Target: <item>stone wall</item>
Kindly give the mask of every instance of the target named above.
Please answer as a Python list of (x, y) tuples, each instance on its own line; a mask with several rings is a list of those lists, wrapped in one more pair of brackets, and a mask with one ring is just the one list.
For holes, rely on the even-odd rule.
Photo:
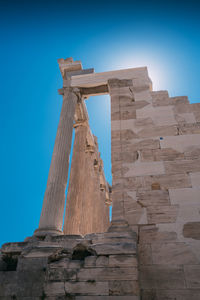
[(189, 104), (187, 97), (176, 97), (170, 98), (166, 91), (151, 92), (143, 82), (138, 80), (128, 81), (110, 80), (109, 87), (111, 96), (112, 140), (113, 203), (113, 217), (118, 219), (121, 215), (126, 219), (133, 230), (138, 231), (140, 285), (143, 300), (156, 299), (160, 300), (169, 299), (187, 300), (200, 299), (200, 176), (200, 104)]
[(6, 244), (1, 248), (0, 265), (0, 299), (9, 300), (13, 299), (22, 300), (42, 300), (46, 299), (51, 300), (104, 300), (108, 299), (113, 300), (139, 300), (139, 295), (137, 261), (137, 241), (136, 234), (129, 227), (127, 223), (113, 223), (107, 233), (86, 235), (84, 238), (76, 235), (48, 236), (41, 238), (35, 236), (22, 243), (12, 243)]

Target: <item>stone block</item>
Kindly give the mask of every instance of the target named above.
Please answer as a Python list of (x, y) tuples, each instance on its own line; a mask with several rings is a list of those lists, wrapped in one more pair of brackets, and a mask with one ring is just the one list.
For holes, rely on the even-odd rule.
[(138, 279), (138, 275), (137, 268), (131, 266), (128, 268), (123, 268), (115, 267), (117, 268), (112, 267), (108, 268), (85, 268), (80, 270), (77, 275), (77, 279), (80, 281), (97, 280), (95, 281), (120, 280), (123, 278), (123, 280), (136, 280)]
[(191, 183), (192, 181), (192, 187), (200, 187), (200, 172), (195, 172), (197, 173), (190, 173)]
[(140, 162), (138, 161), (134, 163), (123, 163), (123, 167), (125, 167), (129, 168), (128, 172), (125, 173), (124, 176), (127, 177), (143, 176), (148, 175), (154, 175), (163, 174), (165, 173), (164, 166), (163, 162)]
[(186, 104), (182, 103), (177, 103), (174, 107), (174, 112), (177, 113), (190, 113), (192, 110), (191, 104), (187, 103), (189, 104), (185, 103)]
[(159, 231), (159, 228), (154, 225), (143, 225), (145, 226), (140, 226), (139, 235), (139, 243), (157, 243), (172, 242), (177, 240), (177, 233), (172, 231)]
[(186, 151), (188, 147), (195, 146), (200, 146), (200, 134), (189, 134), (187, 135), (168, 136), (167, 136), (160, 140), (160, 145), (162, 149), (165, 148), (172, 148), (180, 152), (184, 152)]
[(133, 241), (130, 240), (126, 242), (114, 242), (98, 244), (92, 246), (92, 249), (95, 250), (98, 255), (102, 255), (121, 254), (135, 254), (136, 252), (136, 243)]
[(147, 207), (147, 217), (148, 221), (150, 224), (167, 223), (172, 223), (176, 222), (178, 210), (178, 205), (172, 205), (170, 206), (151, 206)]
[(178, 204), (181, 206), (189, 206), (200, 205), (200, 188), (184, 188), (180, 189), (169, 189), (169, 193), (171, 202), (173, 204)]
[(198, 160), (179, 160), (171, 162), (164, 162), (165, 169), (167, 174), (185, 173), (192, 172), (199, 172), (200, 170), (200, 159)]
[(108, 266), (109, 260), (110, 259), (106, 256), (99, 256), (98, 258), (97, 256), (96, 265), (98, 267), (104, 267)]
[(20, 257), (18, 258), (17, 271), (20, 271), (27, 270), (27, 271), (31, 269), (32, 270), (42, 270), (47, 267), (48, 259), (47, 257), (31, 258), (24, 257)]
[(160, 264), (165, 265), (163, 264), (172, 265), (176, 264), (180, 265), (197, 264), (198, 264), (198, 261), (191, 249), (192, 248), (185, 243), (175, 242), (173, 243), (153, 244), (152, 245), (152, 254), (153, 264)]
[(159, 149), (160, 145), (160, 141), (157, 139), (147, 139), (141, 140), (137, 139), (130, 145), (122, 145), (122, 150), (128, 152), (132, 152), (145, 149)]
[(65, 288), (66, 294), (87, 295), (101, 295), (101, 296), (105, 295), (109, 295), (109, 293), (108, 282), (100, 282), (93, 280), (89, 280), (85, 282), (69, 282), (71, 281), (65, 282)]
[(50, 281), (60, 281), (71, 280), (75, 280), (76, 278), (77, 270), (75, 269), (69, 269), (60, 268), (56, 269), (49, 269), (47, 272), (47, 279)]
[(172, 136), (176, 136), (178, 135), (178, 131), (177, 126), (173, 125), (169, 125), (171, 126), (149, 126), (144, 129), (140, 130), (142, 131), (137, 132), (138, 137), (141, 138), (159, 137)]
[(126, 189), (135, 190), (143, 187), (144, 186), (143, 182), (142, 177), (127, 177), (123, 179), (123, 187)]
[(143, 109), (137, 110), (136, 115), (138, 120), (140, 118), (145, 118), (150, 117), (153, 121), (154, 124), (158, 126), (164, 126), (173, 125), (177, 124), (177, 120), (176, 122), (175, 117), (172, 105), (165, 106), (153, 107), (150, 103), (150, 105), (144, 107)]
[(157, 206), (165, 205), (165, 206), (169, 204), (169, 195), (168, 191), (164, 190), (151, 190), (153, 191), (138, 192), (137, 195), (137, 201), (142, 204), (141, 205), (146, 207), (149, 206), (154, 206), (159, 205)]
[(144, 179), (144, 183), (146, 188), (150, 187), (155, 183), (159, 183), (161, 189), (169, 189), (169, 188), (173, 189), (180, 188), (191, 187), (191, 183), (190, 178), (187, 174), (178, 173), (180, 174), (170, 174), (155, 176), (145, 176)]
[[(176, 120), (178, 124), (182, 125), (186, 123), (195, 123), (196, 121), (194, 113), (183, 113), (179, 114), (175, 114), (175, 120)], [(180, 135), (180, 130), (179, 133)]]
[(164, 289), (185, 289), (185, 281), (183, 268), (184, 267), (175, 265), (171, 266), (163, 265), (155, 265), (151, 266), (141, 266), (140, 271), (140, 284), (142, 289), (159, 289), (157, 290)]
[(200, 289), (196, 290), (197, 289), (175, 289), (173, 290), (157, 290), (157, 299), (160, 300), (196, 300), (200, 299)]
[(186, 282), (186, 284), (188, 288), (200, 288), (200, 265), (187, 265), (189, 266), (184, 266), (184, 270)]
[(183, 232), (183, 236), (186, 238), (191, 238), (196, 240), (200, 240), (200, 222), (189, 222), (185, 224), (184, 223)]
[(165, 149), (160, 149), (150, 150), (148, 149), (140, 151), (141, 156), (140, 154), (141, 161), (173, 161), (178, 159), (184, 159), (184, 154), (173, 149), (167, 148)]
[(49, 282), (44, 285), (44, 292), (46, 296), (61, 296), (63, 295), (64, 297), (65, 293), (64, 282)]
[(96, 265), (96, 261), (97, 257), (95, 256), (87, 256), (84, 261), (84, 267), (94, 267)]
[(186, 160), (199, 160), (200, 156), (200, 146), (190, 146), (192, 147), (188, 147), (184, 154), (184, 156)]
[(139, 259), (140, 266), (143, 265), (152, 265), (152, 257), (151, 244), (144, 243), (140, 243), (138, 247)]
[(109, 266), (112, 267), (131, 267), (129, 266), (137, 267), (137, 259), (135, 255), (110, 255), (109, 258)]
[(153, 289), (145, 290), (147, 289), (143, 290), (142, 288), (141, 293), (141, 299), (144, 300), (159, 300), (156, 295), (156, 291), (157, 290)]
[(124, 295), (139, 295), (139, 290), (138, 281), (127, 281), (120, 280), (116, 281), (109, 281), (109, 295), (117, 295), (115, 296)]
[(76, 300), (139, 300), (139, 296), (118, 296), (114, 295), (116, 296), (76, 296)]

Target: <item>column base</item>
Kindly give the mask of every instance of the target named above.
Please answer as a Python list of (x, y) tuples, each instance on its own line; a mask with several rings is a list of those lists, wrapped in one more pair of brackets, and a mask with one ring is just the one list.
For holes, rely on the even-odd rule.
[(56, 228), (39, 228), (34, 231), (34, 236), (41, 236), (52, 235), (56, 236), (59, 235), (63, 235), (63, 231), (60, 230)]

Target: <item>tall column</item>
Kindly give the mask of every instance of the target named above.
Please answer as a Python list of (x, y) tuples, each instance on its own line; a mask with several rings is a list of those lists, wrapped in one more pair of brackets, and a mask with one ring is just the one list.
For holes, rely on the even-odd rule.
[[(97, 143), (89, 128), (87, 112), (83, 101), (82, 104), (78, 103), (75, 116), (76, 120), (75, 126), (75, 139), (74, 143), (69, 185), (67, 197), (66, 210), (64, 225), (64, 234), (79, 234), (83, 235), (98, 232), (105, 232), (109, 225), (109, 209), (106, 203), (106, 195), (104, 186), (101, 189), (100, 173), (104, 173), (100, 161), (101, 161)], [(105, 183), (105, 177), (104, 179), (103, 186)]]
[(56, 137), (52, 159), (49, 173), (48, 180), (43, 202), (43, 206), (40, 220), (39, 227), (35, 232), (35, 235), (54, 234), (62, 234), (63, 217), (65, 200), (65, 193), (67, 181), (69, 162), (69, 158), (71, 147), (73, 124), (74, 117), (76, 104), (79, 97), (79, 93), (78, 89), (74, 89), (70, 87), (64, 88), (64, 92), (62, 108)]

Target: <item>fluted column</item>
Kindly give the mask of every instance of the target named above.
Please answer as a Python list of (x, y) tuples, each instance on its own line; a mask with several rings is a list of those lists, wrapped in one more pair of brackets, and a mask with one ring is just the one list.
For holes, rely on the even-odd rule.
[(63, 217), (65, 200), (65, 193), (67, 181), (69, 162), (69, 158), (71, 147), (73, 124), (74, 117), (76, 104), (79, 97), (78, 89), (74, 89), (70, 87), (64, 89), (63, 103), (56, 137), (52, 159), (45, 193), (43, 203), (42, 211), (40, 220), (39, 227), (35, 232), (36, 235), (51, 234), (62, 234)]

